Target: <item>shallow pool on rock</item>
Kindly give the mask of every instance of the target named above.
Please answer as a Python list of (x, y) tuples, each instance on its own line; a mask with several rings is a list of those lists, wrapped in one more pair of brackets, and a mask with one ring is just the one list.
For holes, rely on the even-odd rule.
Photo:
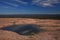
[(15, 32), (21, 35), (31, 35), (36, 34), (43, 31), (43, 30), (38, 27), (37, 25), (33, 25), (29, 24), (30, 25), (14, 25), (2, 28), (0, 30), (4, 30), (11, 31)]

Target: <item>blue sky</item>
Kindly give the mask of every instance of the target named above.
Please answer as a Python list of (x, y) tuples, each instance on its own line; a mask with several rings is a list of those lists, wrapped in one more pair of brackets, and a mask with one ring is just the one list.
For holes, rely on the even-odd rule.
[(60, 14), (60, 0), (0, 0), (0, 15), (4, 15), (17, 14)]

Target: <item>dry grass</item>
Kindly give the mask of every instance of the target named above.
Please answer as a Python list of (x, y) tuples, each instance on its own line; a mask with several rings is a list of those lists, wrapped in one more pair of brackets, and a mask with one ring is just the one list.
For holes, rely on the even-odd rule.
[[(52, 19), (29, 19), (29, 18), (0, 18), (0, 28), (5, 27), (10, 25), (13, 25), (13, 22), (15, 22), (16, 25), (21, 25), (24, 24), (25, 25), (25, 24), (34, 24), (42, 27), (40, 27), (42, 29), (48, 30), (47, 32), (41, 32), (42, 33), (36, 34), (32, 36), (23, 36), (23, 35), (19, 35), (19, 34), (9, 31), (0, 30), (0, 40), (60, 40), (60, 32), (55, 30), (60, 30), (60, 20), (52, 20)], [(53, 30), (51, 31), (51, 30)], [(52, 31), (54, 31), (52, 32)]]

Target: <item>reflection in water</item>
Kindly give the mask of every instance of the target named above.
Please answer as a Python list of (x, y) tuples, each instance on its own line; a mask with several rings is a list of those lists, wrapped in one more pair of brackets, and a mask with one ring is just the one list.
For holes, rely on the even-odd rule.
[(28, 24), (30, 25), (15, 25), (3, 28), (0, 29), (2, 30), (6, 30), (15, 32), (22, 35), (31, 35), (44, 31), (36, 26), (38, 25), (34, 25)]

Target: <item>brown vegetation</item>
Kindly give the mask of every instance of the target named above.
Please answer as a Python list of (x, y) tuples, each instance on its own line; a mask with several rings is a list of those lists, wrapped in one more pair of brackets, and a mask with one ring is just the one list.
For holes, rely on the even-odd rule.
[(60, 31), (56, 31), (56, 30), (60, 30), (60, 20), (56, 20), (48, 19), (36, 19), (24, 18), (0, 18), (0, 28), (9, 26), (14, 24), (15, 22), (16, 25), (20, 25), (25, 24), (23, 25), (28, 24), (34, 24), (42, 27), (39, 28), (46, 30), (48, 31), (46, 32), (41, 32), (41, 33), (30, 36), (26, 36), (20, 35), (14, 32), (8, 31), (0, 30), (0, 40), (60, 40)]

